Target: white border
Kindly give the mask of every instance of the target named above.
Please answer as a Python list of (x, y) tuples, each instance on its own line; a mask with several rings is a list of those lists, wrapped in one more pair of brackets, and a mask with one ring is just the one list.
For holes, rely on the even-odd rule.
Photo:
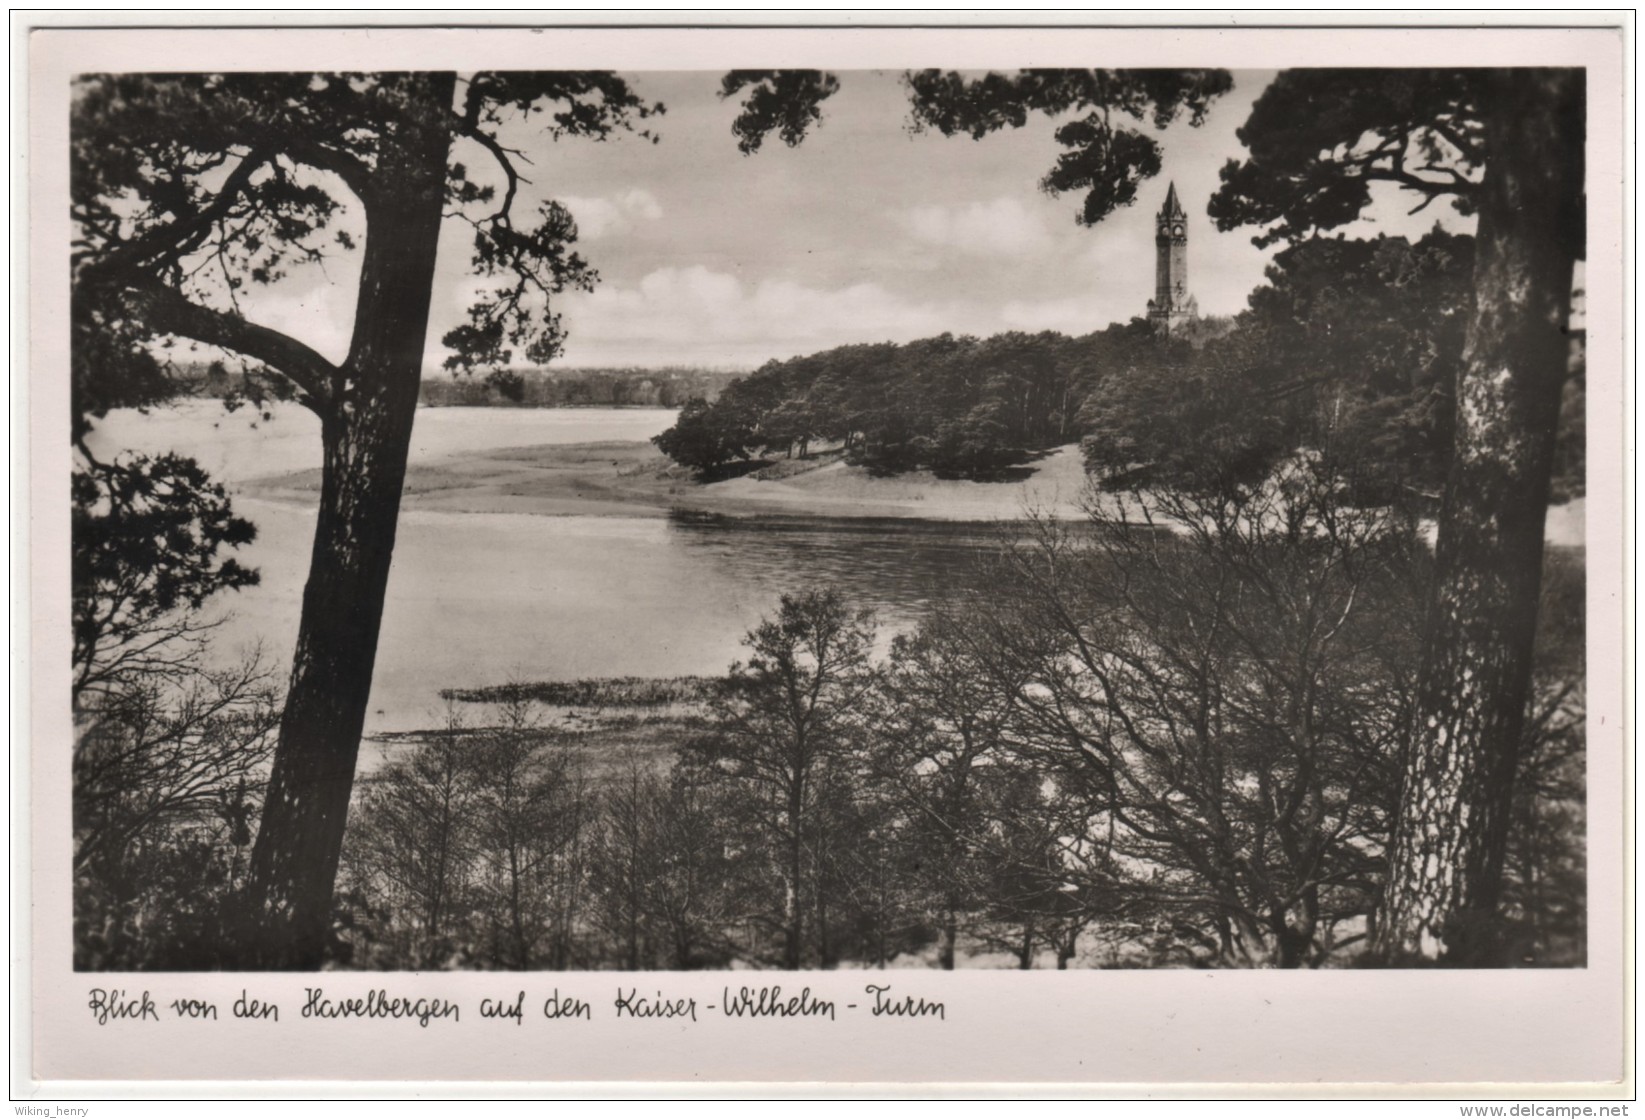
[[(35, 32), (29, 45), (31, 200), (32, 267), (22, 290), (31, 293), (28, 414), (31, 418), (32, 683), (33, 721), (15, 743), (33, 743), (34, 1034), (41, 1047), (30, 1066), (63, 1078), (396, 1078), (446, 1077), (674, 1081), (1102, 1083), (1112, 1091), (1168, 1083), (1196, 1096), (1230, 1083), (1463, 1084), (1468, 1095), (1531, 1083), (1623, 1093), (1623, 1016), (1632, 979), (1623, 932), (1627, 683), (1623, 678), (1624, 516), (1624, 359), (1633, 356), (1622, 296), (1631, 290), (1632, 209), (1625, 204), (1624, 129), (1632, 97), (1623, 68), (1631, 37), (1620, 31), (1124, 29), (557, 30), (182, 30)], [(723, 69), (732, 64), (855, 68), (1088, 65), (1095, 55), (1110, 65), (1588, 65), (1590, 69), (1589, 456), (1590, 967), (1580, 971), (1484, 973), (897, 973), (894, 979), (957, 1009), (947, 1024), (699, 1024), (690, 1031), (646, 1022), (570, 1035), (543, 1022), (521, 1028), (468, 1020), (480, 995), (559, 987), (595, 1000), (621, 984), (647, 986), (646, 976), (338, 974), (305, 982), (352, 993), (379, 986), (421, 994), (464, 993), (465, 1022), (453, 1027), (281, 1023), (277, 1036), (250, 1024), (224, 1023), (209, 1032), (172, 1019), (139, 1032), (87, 1027), (82, 989), (110, 983), (68, 971), (66, 827), (67, 774), (66, 633), (67, 571), (66, 310), (66, 76), (74, 71), (237, 68), (500, 68)], [(141, 975), (134, 987), (191, 993), (302, 990), (305, 978)], [(719, 978), (660, 973), (648, 983), (712, 1000)], [(845, 1001), (867, 974), (837, 972), (800, 978)]]

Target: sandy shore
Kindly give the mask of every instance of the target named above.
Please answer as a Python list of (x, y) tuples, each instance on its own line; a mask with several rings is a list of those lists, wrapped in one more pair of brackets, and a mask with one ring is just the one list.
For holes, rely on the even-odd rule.
[[(778, 460), (745, 476), (708, 484), (698, 482), (647, 444), (620, 442), (507, 448), (447, 457), (408, 469), (403, 507), (414, 510), (520, 513), (544, 515), (630, 515), (686, 510), (732, 516), (776, 515), (982, 521), (1016, 518), (1031, 510), (1079, 517), (1086, 482), (1077, 448), (1071, 445), (1050, 451), (1006, 481), (992, 482), (940, 479), (925, 470), (892, 477), (875, 477), (833, 455), (800, 461)], [(254, 480), (249, 488), (259, 496), (310, 501), (320, 482), (317, 470)]]
[[(1082, 518), (1088, 488), (1077, 446), (1068, 445), (1046, 452), (1004, 481), (984, 482), (938, 478), (927, 470), (880, 478), (831, 454), (807, 460), (779, 459), (742, 477), (704, 484), (645, 443), (613, 441), (506, 448), (452, 455), (408, 468), (403, 509), (449, 512), (600, 516), (661, 516), (680, 510), (735, 517), (766, 516), (849, 518), (896, 518), (983, 523), (1020, 518), (1030, 511), (1066, 518)], [(311, 504), (319, 485), (319, 471), (311, 470), (253, 480), (248, 487), (257, 496)], [(1548, 511), (1547, 539), (1558, 546), (1581, 546), (1585, 539), (1585, 502), (1580, 499)]]

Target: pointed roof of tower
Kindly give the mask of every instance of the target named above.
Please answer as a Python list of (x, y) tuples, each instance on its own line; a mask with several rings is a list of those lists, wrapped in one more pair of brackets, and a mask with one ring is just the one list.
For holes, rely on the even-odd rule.
[(1161, 216), (1173, 218), (1186, 216), (1180, 204), (1175, 189), (1174, 180), (1169, 185), (1167, 195), (1161, 211)]

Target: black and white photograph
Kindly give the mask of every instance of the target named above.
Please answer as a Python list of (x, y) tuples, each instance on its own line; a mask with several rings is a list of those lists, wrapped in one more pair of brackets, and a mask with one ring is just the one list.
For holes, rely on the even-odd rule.
[[(750, 1014), (804, 1014), (819, 977), (848, 972), (894, 1015), (937, 1014), (918, 977), (956, 972), (1577, 971), (1591, 967), (1592, 921), (1589, 526), (1624, 514), (1588, 506), (1595, 471), (1620, 496), (1620, 373), (1588, 390), (1590, 249), (1618, 276), (1616, 215), (1592, 210), (1591, 75), (1572, 65), (1403, 64), (1255, 66), (1230, 43), (1220, 65), (1090, 65), (915, 65), (591, 68), (394, 67), (140, 65), (67, 74), (66, 266), (56, 435), (70, 473), (37, 490), (67, 504), (68, 603), (49, 647), (70, 658), (62, 815), (33, 826), (70, 834), (54, 879), (75, 988), (200, 973), (410, 974), (521, 973), (496, 988), (735, 972)], [(1588, 456), (1590, 419), (1606, 427), (1603, 461)]]

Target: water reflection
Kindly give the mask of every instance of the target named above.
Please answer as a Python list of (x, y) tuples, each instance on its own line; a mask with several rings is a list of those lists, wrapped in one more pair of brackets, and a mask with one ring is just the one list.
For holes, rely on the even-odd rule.
[(774, 605), (779, 595), (827, 586), (835, 587), (852, 605), (873, 609), (883, 622), (899, 629), (914, 624), (929, 604), (945, 596), (974, 591), (979, 587), (978, 560), (999, 548), (1004, 527), (990, 524), (929, 522), (893, 519), (761, 518), (724, 517), (675, 511), (669, 518), (670, 535), (686, 553), (747, 581)]

